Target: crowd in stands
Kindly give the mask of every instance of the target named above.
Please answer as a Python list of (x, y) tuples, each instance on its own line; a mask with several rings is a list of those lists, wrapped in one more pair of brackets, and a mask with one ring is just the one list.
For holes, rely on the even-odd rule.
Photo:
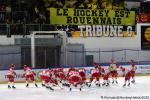
[(32, 24), (36, 23), (45, 24), (49, 24), (49, 12), (48, 8), (52, 8), (50, 7), (57, 8), (70, 8), (87, 9), (123, 9), (123, 2), (120, 2), (120, 0), (116, 0), (113, 2), (114, 0), (1, 0), (0, 5), (0, 23), (19, 23)]
[[(48, 7), (49, 8), (69, 8), (86, 9), (126, 9), (124, 6), (124, 0), (0, 0), (0, 24), (15, 24), (13, 25), (15, 29), (17, 24), (19, 26), (25, 24), (50, 24), (50, 16)], [(0, 28), (1, 30), (1, 25)], [(139, 19), (138, 17), (137, 19)], [(149, 18), (149, 15), (148, 16)]]

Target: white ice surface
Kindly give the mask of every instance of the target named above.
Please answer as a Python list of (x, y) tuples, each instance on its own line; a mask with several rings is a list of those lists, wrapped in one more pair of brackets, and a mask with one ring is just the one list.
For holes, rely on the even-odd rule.
[[(131, 86), (129, 87), (123, 88), (122, 86), (124, 82), (124, 80), (123, 78), (119, 78), (118, 80), (119, 84), (117, 85), (112, 85), (109, 87), (97, 87), (94, 85), (93, 84), (91, 88), (87, 87), (83, 87), (82, 91), (79, 91), (79, 89), (74, 89), (70, 92), (68, 88), (65, 88), (61, 90), (59, 87), (54, 87), (55, 91), (53, 92), (42, 87), (38, 83), (39, 87), (40, 88), (36, 88), (33, 84), (30, 84), (29, 88), (27, 88), (25, 87), (25, 83), (17, 83), (15, 84), (16, 88), (15, 90), (7, 88), (7, 84), (0, 84), (0, 100), (113, 100), (111, 99), (101, 99), (101, 96), (139, 96), (150, 96), (150, 76), (142, 76), (140, 77), (136, 77), (136, 84), (131, 84)], [(128, 99), (112, 99), (115, 100), (130, 100)], [(132, 99), (135, 100), (142, 100), (140, 99)], [(149, 99), (145, 99), (143, 100), (147, 100)]]

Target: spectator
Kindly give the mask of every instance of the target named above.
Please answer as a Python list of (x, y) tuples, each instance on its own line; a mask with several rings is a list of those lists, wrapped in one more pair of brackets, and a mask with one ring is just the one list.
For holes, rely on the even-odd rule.
[(39, 13), (39, 23), (41, 24), (45, 24), (46, 22), (46, 18), (44, 14), (45, 13)]
[(65, 4), (65, 1), (63, 0), (57, 0), (56, 2), (56, 6), (55, 4), (56, 8), (63, 8)]
[(74, 1), (70, 0), (67, 0), (66, 2), (65, 0), (65, 4), (67, 8), (75, 8), (75, 3), (78, 1), (72, 0)]
[(89, 9), (93, 9), (93, 10), (97, 9), (97, 0), (89, 0), (89, 4), (88, 2), (87, 7)]
[(0, 11), (6, 11), (6, 6), (3, 4), (1, 4), (0, 7)]
[(6, 13), (4, 12), (0, 12), (0, 23), (5, 23)]
[(10, 5), (6, 5), (6, 19), (5, 19), (7, 24), (10, 23), (11, 23), (11, 6)]
[(85, 9), (86, 7), (86, 2), (85, 4), (84, 0), (77, 0), (79, 1), (75, 3), (76, 9)]

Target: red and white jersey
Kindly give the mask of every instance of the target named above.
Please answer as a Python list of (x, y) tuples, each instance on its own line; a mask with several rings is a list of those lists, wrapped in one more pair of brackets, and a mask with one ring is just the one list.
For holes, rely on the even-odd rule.
[(16, 72), (11, 68), (10, 68), (7, 74), (8, 75), (13, 76), (13, 78), (16, 74)]
[(76, 76), (80, 76), (79, 72), (75, 70), (74, 72), (73, 70), (69, 72), (68, 75), (69, 77)]
[(121, 67), (121, 71), (123, 72), (124, 76), (125, 76), (130, 73), (130, 70), (127, 68), (125, 68)]
[[(53, 69), (51, 69), (50, 72), (51, 75), (56, 78), (60, 77), (59, 76), (58, 71), (61, 69), (55, 68)], [(55, 76), (53, 76), (53, 75), (54, 75)]]
[(35, 74), (31, 69), (30, 67), (27, 67), (24, 72), (25, 76), (28, 75), (35, 75)]
[(91, 74), (100, 73), (98, 68), (94, 68), (90, 69), (90, 72)]
[(125, 72), (125, 68), (124, 67), (120, 67), (121, 71), (124, 72)]
[[(99, 70), (101, 74), (105, 74), (107, 72), (104, 70), (107, 70), (101, 67)], [(109, 71), (109, 70), (108, 69), (108, 71)]]
[(56, 74), (63, 73), (64, 73), (63, 68), (55, 68), (55, 74), (58, 73)]
[(78, 71), (80, 76), (85, 80), (86, 78), (86, 72), (85, 68), (79, 68), (77, 69)]
[(132, 71), (136, 71), (137, 67), (133, 64), (132, 63), (130, 70)]
[(131, 71), (129, 69), (125, 68), (124, 74), (126, 75)]
[(52, 70), (48, 70), (50, 71), (46, 73), (50, 75), (48, 76), (54, 79), (58, 78), (57, 77), (57, 71), (54, 69), (50, 69)]
[(40, 72), (39, 75), (45, 76), (49, 76), (50, 73), (49, 70), (44, 70)]
[(39, 75), (45, 75), (46, 70), (44, 70), (40, 72)]
[(63, 71), (63, 68), (55, 68), (55, 69), (57, 72), (62, 71)]
[(78, 72), (82, 72), (85, 73), (86, 72), (85, 68), (78, 68)]
[(108, 80), (110, 76), (110, 70), (108, 69), (104, 69), (104, 67), (102, 72), (103, 80)]
[(73, 67), (72, 67), (68, 69), (68, 74), (70, 71), (74, 71), (77, 70)]
[(45, 70), (45, 71), (44, 75), (48, 77), (50, 76), (50, 70)]
[(101, 74), (105, 72), (103, 71), (105, 71), (103, 67), (99, 67), (99, 71)]
[(60, 79), (64, 79), (65, 77), (65, 73), (63, 69), (65, 68), (56, 68), (52, 70), (54, 70), (54, 72), (55, 78)]
[(63, 68), (57, 72), (60, 74), (58, 75), (63, 74), (65, 75), (65, 73), (63, 69)]
[(109, 68), (105, 68), (105, 70), (103, 67), (103, 74), (105, 75), (110, 74), (110, 72)]

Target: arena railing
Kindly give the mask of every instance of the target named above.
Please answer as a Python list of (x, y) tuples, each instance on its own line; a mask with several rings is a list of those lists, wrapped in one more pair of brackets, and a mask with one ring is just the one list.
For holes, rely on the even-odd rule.
[[(60, 61), (60, 66), (71, 66), (73, 65), (77, 67), (84, 67), (93, 66), (93, 62), (95, 62), (101, 65), (109, 65), (111, 61), (112, 58), (114, 58), (118, 64), (123, 65), (129, 65), (129, 61), (132, 59), (137, 63), (135, 64), (143, 65), (150, 64), (150, 51), (145, 51), (138, 49), (134, 48), (134, 49), (99, 49), (101, 48), (92, 49), (94, 48), (90, 49), (76, 50), (77, 49), (72, 50), (66, 49), (65, 48), (61, 50)], [(7, 69), (12, 63), (16, 64), (17, 68), (18, 69), (22, 68), (22, 61), (26, 61), (31, 62), (31, 60), (29, 60), (31, 54), (26, 52), (30, 52), (30, 49), (24, 49), (24, 51), (22, 51), (20, 46), (14, 45), (6, 45), (4, 46), (0, 45), (0, 69)], [(42, 65), (45, 67), (39, 66), (37, 67), (39, 68), (45, 68), (49, 66)], [(67, 57), (64, 57), (65, 54), (67, 54)], [(41, 51), (41, 55), (43, 54)], [(28, 53), (28, 56), (24, 56), (27, 55)], [(44, 54), (46, 57), (45, 53)], [(46, 58), (45, 60), (47, 60)]]
[[(95, 62), (103, 65), (108, 65), (111, 61), (112, 57), (113, 58), (120, 64), (129, 64), (129, 62), (132, 58), (136, 63), (137, 64), (150, 64), (150, 53), (149, 51), (145, 51), (140, 49), (133, 48), (133, 49), (103, 49), (97, 48), (93, 49), (94, 48), (90, 49), (86, 49), (81, 51), (82, 50), (68, 50), (62, 51), (62, 55), (66, 51), (68, 56), (66, 62), (67, 60), (67, 66), (73, 65), (80, 66), (92, 66), (94, 61)], [(80, 56), (82, 55), (83, 57)], [(90, 55), (90, 59), (89, 57)], [(80, 59), (81, 58), (83, 59)]]
[(55, 26), (50, 24), (27, 24), (17, 23), (15, 24), (0, 24), (0, 35), (9, 35), (7, 34), (14, 35), (29, 35), (30, 33), (30, 31), (55, 31)]

